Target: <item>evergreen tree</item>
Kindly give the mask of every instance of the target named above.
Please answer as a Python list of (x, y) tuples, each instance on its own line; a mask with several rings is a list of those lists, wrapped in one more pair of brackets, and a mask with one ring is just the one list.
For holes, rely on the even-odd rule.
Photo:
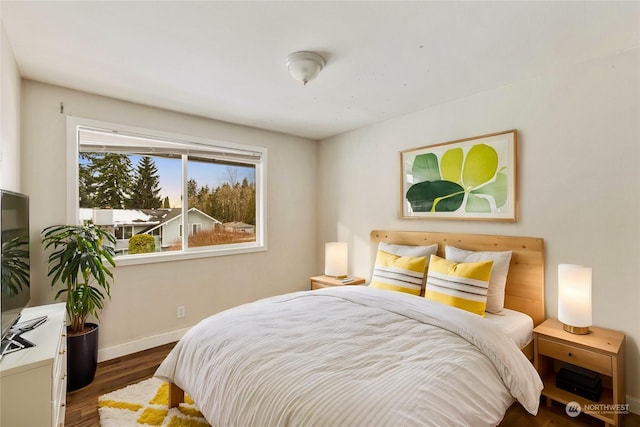
[(255, 182), (248, 183), (250, 182), (245, 178), (242, 183), (240, 191), (240, 199), (242, 207), (241, 209), (242, 217), (241, 221), (247, 224), (255, 225), (256, 211)]
[(187, 202), (189, 208), (194, 207), (202, 211), (201, 200), (202, 193), (200, 189), (199, 191), (198, 185), (196, 179), (190, 178), (187, 182)]
[(200, 187), (194, 179), (188, 180), (187, 190), (189, 199), (189, 207), (194, 207), (208, 215), (222, 222), (228, 222), (237, 221), (255, 225), (256, 207), (255, 182), (251, 182), (245, 178), (239, 183), (236, 171), (228, 171), (228, 181), (223, 183), (215, 188), (211, 188), (207, 185)]
[(198, 191), (198, 185), (194, 178), (190, 178), (187, 183), (187, 197), (190, 198), (196, 196)]
[(169, 198), (170, 197), (166, 196), (163, 202), (163, 208), (170, 208), (170, 203)]
[(95, 199), (95, 195), (92, 190), (95, 188), (95, 177), (93, 171), (93, 164), (98, 154), (94, 153), (85, 152), (79, 154), (79, 178), (78, 183), (79, 205), (80, 208), (91, 208), (96, 207)]
[(94, 181), (91, 189), (95, 203), (94, 207), (104, 208), (121, 209), (128, 206), (131, 195), (133, 181), (132, 176), (132, 165), (131, 161), (127, 155), (112, 153), (98, 153), (90, 164), (91, 171)]
[(158, 171), (154, 161), (151, 157), (143, 156), (138, 162), (135, 173), (135, 177), (133, 183), (131, 199), (126, 203), (127, 207), (135, 209), (152, 209), (159, 208), (162, 204), (162, 200), (159, 195), (160, 191)]

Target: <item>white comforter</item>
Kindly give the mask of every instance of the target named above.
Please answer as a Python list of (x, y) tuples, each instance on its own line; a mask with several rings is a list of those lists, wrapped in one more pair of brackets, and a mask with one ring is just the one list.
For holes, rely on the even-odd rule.
[(155, 375), (182, 388), (191, 396), (209, 422), (216, 427), (239, 426), (481, 426), (498, 424), (515, 397), (532, 415), (537, 412), (542, 383), (531, 364), (511, 340), (476, 315), (410, 295), (360, 286), (354, 286), (288, 294), (233, 308), (204, 320), (190, 330), (161, 364)]

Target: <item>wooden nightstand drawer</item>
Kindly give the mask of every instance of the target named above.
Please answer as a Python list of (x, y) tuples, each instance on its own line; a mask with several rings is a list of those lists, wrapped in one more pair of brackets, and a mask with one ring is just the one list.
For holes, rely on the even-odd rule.
[(572, 346), (568, 344), (557, 342), (540, 337), (538, 340), (539, 349), (539, 353), (553, 358), (559, 360), (579, 366), (610, 376), (612, 375), (612, 359), (610, 356), (584, 349)]

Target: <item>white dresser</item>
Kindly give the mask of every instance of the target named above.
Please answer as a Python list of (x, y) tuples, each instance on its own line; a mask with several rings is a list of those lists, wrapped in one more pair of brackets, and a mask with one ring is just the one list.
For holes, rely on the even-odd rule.
[(1, 402), (0, 423), (1, 427), (63, 427), (66, 407), (66, 350), (65, 303), (54, 304), (27, 308), (22, 311), (20, 322), (47, 315), (47, 321), (33, 330), (24, 333), (21, 336), (37, 345), (33, 347), (4, 355), (0, 361), (0, 398)]

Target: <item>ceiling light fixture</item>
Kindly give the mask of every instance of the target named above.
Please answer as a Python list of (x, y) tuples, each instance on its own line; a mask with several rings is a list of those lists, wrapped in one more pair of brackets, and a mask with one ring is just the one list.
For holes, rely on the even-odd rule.
[(326, 63), (323, 57), (313, 52), (305, 51), (299, 51), (288, 55), (285, 62), (291, 76), (305, 85), (316, 77), (324, 67)]

